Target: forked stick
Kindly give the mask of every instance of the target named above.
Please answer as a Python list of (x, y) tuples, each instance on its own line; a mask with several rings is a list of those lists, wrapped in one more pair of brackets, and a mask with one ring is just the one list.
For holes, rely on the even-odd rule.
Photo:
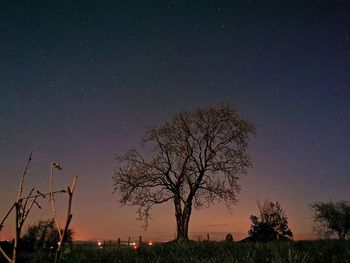
[(23, 190), (24, 178), (27, 173), (28, 168), (30, 163), (32, 159), (32, 155), (33, 151), (31, 151), (30, 155), (27, 162), (23, 172), (21, 176), (19, 186), (17, 198), (15, 204), (14, 204), (16, 216), (15, 214), (15, 238), (14, 242), (12, 258), (12, 262), (15, 263), (16, 261), (16, 257), (17, 251), (18, 241), (20, 237), (21, 231), (24, 221), (20, 223), (21, 218), (20, 214), (21, 204), (21, 197)]
[(62, 236), (61, 229), (58, 222), (56, 213), (54, 196), (53, 185), (53, 169), (54, 167), (60, 170), (62, 169), (58, 163), (56, 163), (52, 162), (50, 165), (50, 195), (52, 212), (53, 216), (58, 232), (60, 240), (61, 240)]
[(76, 184), (77, 180), (77, 176), (75, 176), (72, 183), (71, 187), (67, 186), (67, 191), (69, 195), (68, 205), (66, 221), (65, 226), (62, 233), (58, 247), (56, 252), (55, 261), (54, 260), (55, 263), (60, 262), (60, 260), (62, 253), (62, 248), (64, 241), (64, 239), (67, 233), (69, 225), (71, 221), (73, 215), (71, 213), (72, 200)]

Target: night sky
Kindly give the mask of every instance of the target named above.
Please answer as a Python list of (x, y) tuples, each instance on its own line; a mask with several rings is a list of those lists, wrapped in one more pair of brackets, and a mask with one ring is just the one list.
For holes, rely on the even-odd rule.
[[(147, 127), (164, 122), (177, 112), (227, 102), (235, 106), (241, 115), (256, 124), (257, 130), (249, 148), (254, 166), (241, 181), (242, 191), (233, 214), (229, 214), (223, 205), (216, 205), (208, 209), (193, 212), (190, 227), (190, 237), (196, 239), (209, 233), (215, 238), (222, 239), (230, 231), (236, 240), (246, 236), (250, 226), (249, 216), (257, 212), (256, 200), (270, 199), (280, 201), (289, 218), (290, 227), (297, 238), (313, 238), (311, 214), (308, 205), (311, 201), (349, 199), (350, 169), (350, 3), (336, 2), (273, 2), (257, 3), (222, 1), (170, 2), (165, 1), (141, 3), (125, 1), (68, 2), (62, 1), (28, 1), (23, 4), (0, 0), (0, 217), (4, 215), (16, 197), (18, 180), (30, 152), (34, 150), (33, 159), (26, 183), (26, 190), (34, 186), (47, 192), (50, 161), (60, 161), (64, 170), (55, 173), (56, 189), (69, 185), (74, 175), (78, 174), (79, 178), (73, 204), (73, 228), (76, 232), (75, 239), (113, 239), (143, 236), (147, 239), (169, 239), (175, 236), (175, 219), (172, 203), (155, 209), (149, 230), (145, 233), (136, 219), (136, 209), (132, 207), (120, 207), (118, 196), (112, 194), (112, 175), (116, 165), (115, 156), (132, 147), (137, 147)], [(50, 216), (49, 204), (44, 199), (42, 210), (33, 212), (27, 223)], [(9, 238), (13, 233), (10, 222), (0, 234), (0, 238)], [(60, 199), (60, 213), (64, 216), (66, 203)]]

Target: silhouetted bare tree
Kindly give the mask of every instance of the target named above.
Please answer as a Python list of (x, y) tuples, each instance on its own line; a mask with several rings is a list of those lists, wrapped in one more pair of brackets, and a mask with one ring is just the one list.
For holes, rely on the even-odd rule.
[(188, 240), (188, 228), (193, 205), (197, 209), (211, 204), (216, 201), (225, 203), (228, 209), (237, 201), (237, 194), (240, 189), (238, 182), (240, 176), (247, 173), (247, 168), (251, 165), (249, 156), (247, 152), (249, 137), (254, 131), (254, 125), (240, 117), (233, 108), (228, 105), (218, 105), (213, 107), (201, 108), (189, 112), (185, 111), (177, 114), (170, 120), (161, 125), (148, 129), (142, 145), (149, 150), (149, 154), (142, 154), (133, 148), (117, 158), (119, 164), (114, 176), (114, 192), (118, 192), (121, 196), (120, 202), (124, 205), (137, 206), (139, 218), (147, 229), (149, 221), (151, 208), (155, 205), (161, 204), (171, 200), (174, 204), (177, 227), (177, 241)]
[(344, 239), (350, 236), (350, 201), (339, 201), (335, 203), (331, 201), (329, 202), (316, 202), (311, 204), (310, 207), (314, 214), (313, 218), (316, 225), (315, 228), (327, 237), (333, 234), (337, 234), (340, 239)]

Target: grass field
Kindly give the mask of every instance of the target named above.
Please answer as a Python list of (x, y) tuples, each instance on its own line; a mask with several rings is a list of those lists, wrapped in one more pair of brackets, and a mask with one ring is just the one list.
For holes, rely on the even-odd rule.
[[(327, 240), (321, 241), (274, 242), (266, 243), (237, 242), (233, 243), (217, 242), (196, 242), (192, 241), (180, 244), (176, 243), (161, 244), (152, 246), (146, 246), (136, 249), (124, 247), (105, 249), (93, 249), (81, 246), (73, 248), (73, 251), (64, 255), (63, 262), (72, 263), (95, 262), (93, 263), (122, 262), (225, 262), (232, 262), (269, 263), (276, 262), (280, 263), (284, 262), (325, 263), (335, 263), (350, 262), (350, 241)], [(48, 256), (40, 253), (21, 255), (19, 262), (33, 263), (36, 262), (50, 262)]]

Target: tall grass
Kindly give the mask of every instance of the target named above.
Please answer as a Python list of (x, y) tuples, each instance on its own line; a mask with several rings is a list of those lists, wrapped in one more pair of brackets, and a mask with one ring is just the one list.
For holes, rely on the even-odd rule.
[[(288, 263), (292, 262), (309, 263), (343, 263), (350, 262), (350, 241), (327, 240), (321, 241), (274, 242), (264, 243), (260, 243), (242, 242), (238, 243), (214, 242), (196, 242), (192, 241), (184, 243), (172, 243), (141, 247), (136, 250), (132, 248), (123, 247), (108, 249), (95, 249), (80, 247), (75, 248), (72, 252), (64, 255), (63, 262), (68, 263), (81, 263), (134, 262), (174, 262), (179, 263), (196, 262), (211, 263), (209, 262), (237, 263), (241, 262), (254, 263)], [(23, 262), (34, 263), (48, 262), (43, 255), (36, 254), (26, 258)]]

